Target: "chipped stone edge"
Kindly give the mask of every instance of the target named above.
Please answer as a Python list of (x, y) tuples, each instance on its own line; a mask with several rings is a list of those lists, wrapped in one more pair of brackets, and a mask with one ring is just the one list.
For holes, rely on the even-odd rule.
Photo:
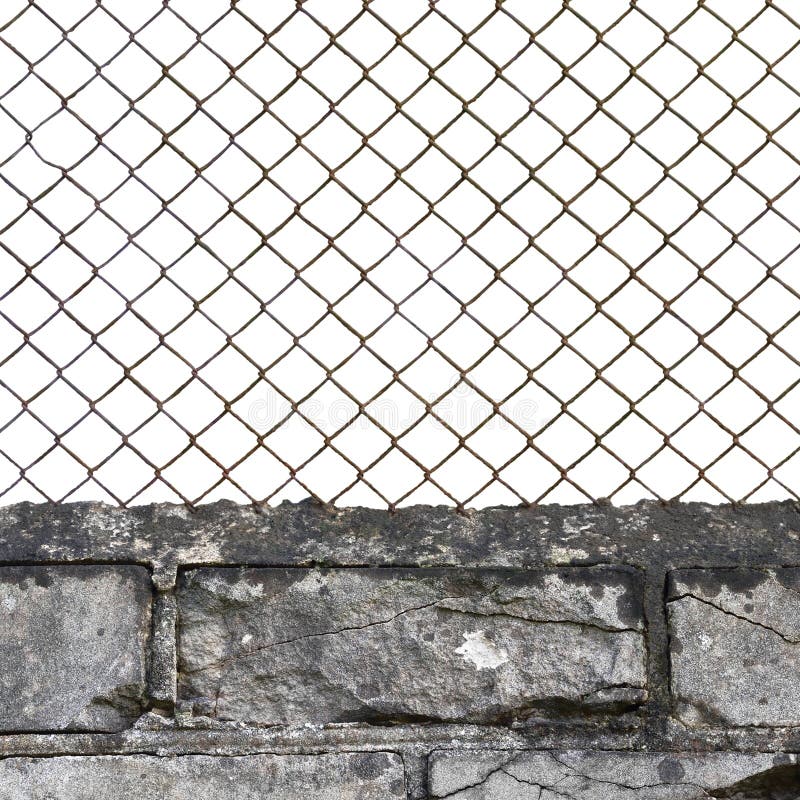
[(0, 508), (0, 563), (124, 562), (149, 565), (167, 580), (176, 566), (250, 565), (273, 566), (385, 566), (496, 567), (603, 563), (647, 566), (654, 560), (671, 568), (709, 566), (714, 567), (800, 563), (800, 504), (787, 502), (742, 506), (644, 502), (629, 506), (591, 505), (488, 508), (461, 514), (445, 506), (412, 506), (393, 513), (365, 508), (333, 508), (310, 501), (262, 508), (221, 501), (191, 511), (182, 505), (161, 504), (121, 509), (99, 503), (49, 504), (24, 503)]

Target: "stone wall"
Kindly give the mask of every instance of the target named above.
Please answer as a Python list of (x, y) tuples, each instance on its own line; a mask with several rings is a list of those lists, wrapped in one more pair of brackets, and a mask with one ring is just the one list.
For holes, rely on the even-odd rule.
[(122, 510), (91, 504), (0, 508), (0, 800), (90, 800), (210, 796), (248, 800), (347, 800), (449, 798), (468, 800), (690, 800), (694, 798), (800, 798), (800, 513), (794, 503), (731, 507), (642, 504), (622, 509), (604, 506), (491, 509), (460, 516), (449, 509), (418, 507), (392, 514), (362, 509), (340, 510), (304, 503), (259, 511), (222, 503), (191, 513), (182, 507), (156, 506)]

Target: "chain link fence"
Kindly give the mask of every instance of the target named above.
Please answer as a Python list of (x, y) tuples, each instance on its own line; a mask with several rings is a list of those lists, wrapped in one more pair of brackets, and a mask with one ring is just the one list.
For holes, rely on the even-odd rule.
[(122, 505), (167, 499), (192, 505), (222, 498), (268, 504), (310, 495), (327, 502), (395, 507), (416, 502), (473, 505), (675, 498), (736, 502), (797, 496), (800, 489), (800, 121), (800, 31), (795, 0), (625, 0), (365, 0), (139, 0), (3, 0), (0, 23), (0, 501), (99, 499)]

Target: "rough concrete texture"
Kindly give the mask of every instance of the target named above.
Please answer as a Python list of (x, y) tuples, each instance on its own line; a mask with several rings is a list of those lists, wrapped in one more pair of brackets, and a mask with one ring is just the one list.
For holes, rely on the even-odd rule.
[(637, 705), (644, 699), (645, 675), (641, 577), (636, 569), (567, 568), (558, 570), (202, 569), (184, 573), (178, 593), (180, 700), (193, 705), (196, 714), (260, 725), (312, 722), (390, 722), (418, 720), (505, 723), (533, 716), (618, 711)]
[(772, 569), (682, 570), (669, 576), (668, 601), (672, 690), (678, 715), (688, 725), (742, 726), (746, 725), (777, 726), (800, 725), (800, 569)]
[(146, 648), (149, 630), (150, 580), (145, 568), (121, 566), (36, 566), (32, 567), (0, 567), (0, 731), (94, 730), (115, 731), (123, 729), (140, 715), (144, 701)]
[(161, 504), (121, 509), (100, 503), (37, 504), (25, 503), (0, 508), (0, 553), (10, 561), (64, 561), (71, 560), (122, 561), (160, 565), (201, 564), (265, 564), (285, 566), (489, 566), (514, 567), (555, 564), (627, 563), (642, 566), (727, 566), (800, 563), (800, 506), (793, 502), (738, 506), (645, 502), (630, 506), (592, 505), (488, 508), (463, 514), (444, 506), (411, 506), (391, 514), (378, 509), (329, 507), (309, 501), (262, 509), (222, 501), (190, 510), (181, 505)]
[(435, 798), (457, 798), (461, 800), (689, 800), (713, 798), (729, 798), (739, 800), (796, 800), (800, 795), (800, 777), (796, 757), (784, 754), (731, 754), (626, 753), (572, 751), (476, 751), (472, 752), (441, 752), (433, 754), (430, 761), (430, 797)]
[(0, 761), (0, 800), (139, 800), (143, 798), (162, 800), (194, 800), (200, 796), (223, 800), (392, 800), (406, 797), (403, 765), (399, 756), (389, 753), (356, 753), (313, 756), (285, 756), (263, 755), (230, 758), (197, 755), (169, 758), (147, 756), (111, 757), (61, 757), (46, 759), (11, 758)]

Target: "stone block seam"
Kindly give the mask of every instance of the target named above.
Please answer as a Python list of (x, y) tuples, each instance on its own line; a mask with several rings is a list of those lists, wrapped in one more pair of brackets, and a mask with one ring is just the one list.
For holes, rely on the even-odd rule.
[(120, 510), (97, 504), (11, 506), (0, 509), (0, 798), (50, 798), (55, 784), (62, 798), (138, 797), (137, 780), (154, 796), (177, 800), (208, 787), (223, 797), (486, 798), (563, 796), (574, 798), (800, 797), (800, 513), (792, 502), (735, 508), (688, 504), (487, 509), (462, 516), (446, 508), (415, 507), (395, 513), (294, 504), (259, 510), (221, 502), (193, 513), (173, 505)]

